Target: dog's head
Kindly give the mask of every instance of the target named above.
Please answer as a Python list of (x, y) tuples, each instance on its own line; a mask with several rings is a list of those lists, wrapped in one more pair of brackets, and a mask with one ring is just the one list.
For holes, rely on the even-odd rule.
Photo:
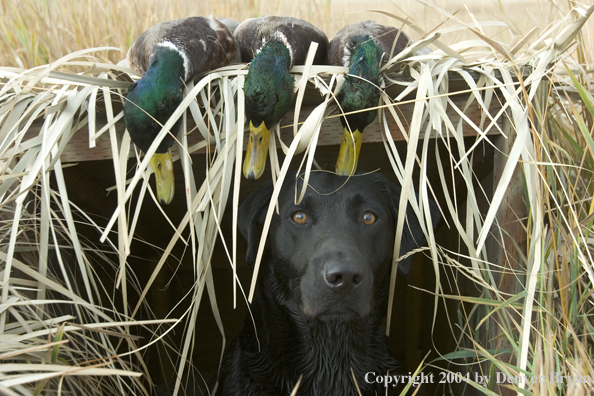
[[(308, 317), (326, 321), (337, 320), (349, 320), (359, 317), (364, 317), (371, 311), (378, 296), (385, 293), (393, 251), (396, 224), (401, 188), (378, 174), (353, 176), (349, 179), (332, 173), (316, 172), (311, 175), (305, 196), (299, 204), (294, 203), (304, 181), (293, 174), (287, 176), (278, 198), (279, 214), (274, 213), (267, 239), (265, 261), (272, 272), (274, 285), (259, 285), (277, 289), (282, 296), (283, 303), (292, 307)], [(273, 190), (272, 183), (257, 190), (242, 203), (239, 214), (239, 228), (248, 243), (247, 261), (250, 265), (254, 263), (261, 234), (261, 230)], [(425, 238), (417, 219), (410, 206), (407, 210), (407, 223), (401, 243), (400, 255), (404, 254), (424, 244)], [(406, 275), (410, 264), (408, 260), (399, 264), (399, 270)], [(438, 219), (438, 212), (432, 207), (435, 223)]]

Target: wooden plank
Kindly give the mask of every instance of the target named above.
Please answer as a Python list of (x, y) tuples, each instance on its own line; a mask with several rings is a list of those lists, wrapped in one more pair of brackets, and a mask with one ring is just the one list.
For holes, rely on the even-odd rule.
[[(492, 272), (498, 290), (505, 296), (511, 296), (519, 293), (526, 287), (525, 274), (525, 256), (528, 252), (526, 231), (528, 215), (527, 210), (528, 205), (525, 199), (525, 186), (521, 169), (518, 163), (515, 170), (496, 217), (496, 222), (493, 226), (490, 238), (487, 245), (488, 260), (493, 263)], [(501, 135), (494, 137), (493, 141), (497, 149), (494, 154), (493, 187), (494, 192), (501, 177), (516, 136), (514, 128), (510, 120), (505, 116), (503, 130), (507, 138)], [(500, 321), (505, 320), (505, 316), (494, 315), (489, 326), (489, 348), (496, 349), (511, 349), (511, 346), (500, 330)], [(538, 114), (534, 114), (534, 122), (539, 123), (538, 119), (544, 112), (548, 96), (548, 83), (541, 83), (532, 105)], [(514, 396), (517, 392), (500, 384), (496, 384), (495, 392), (503, 396)], [(500, 356), (500, 361), (507, 361), (513, 364), (517, 364), (515, 354), (508, 353)], [(520, 314), (515, 314), (514, 319), (517, 324), (522, 322)], [(539, 130), (543, 127), (537, 124), (533, 127)]]
[[(108, 133), (104, 133), (96, 141), (96, 147), (89, 149), (89, 135), (87, 125), (76, 131), (66, 147), (61, 158), (63, 162), (75, 162), (111, 159), (111, 151)], [(338, 116), (330, 115), (324, 122), (319, 138), (318, 145), (339, 145), (342, 138), (343, 128)], [(281, 138), (287, 144), (291, 143), (293, 130), (292, 123), (294, 111), (289, 111), (281, 122)], [(364, 142), (382, 142), (382, 136), (379, 119), (376, 120), (366, 128)], [(405, 128), (410, 124), (414, 103), (403, 103), (396, 106), (396, 112), (401, 116), (401, 121)], [(192, 119), (188, 116), (188, 145), (196, 144), (203, 140), (202, 135), (195, 129), (195, 125)], [(307, 105), (302, 106), (299, 122), (304, 121), (320, 100), (319, 94), (316, 98), (311, 95)], [(392, 138), (396, 141), (405, 140), (392, 116), (388, 114), (388, 125)], [(476, 102), (466, 110), (465, 115), (475, 123), (479, 124), (482, 112)], [(459, 108), (463, 109), (469, 97), (468, 93), (455, 95), (450, 98)], [(453, 125), (457, 125), (462, 117), (449, 105), (446, 111)], [(464, 121), (463, 136), (476, 136), (477, 132)], [(41, 127), (41, 123), (34, 123), (28, 132), (28, 136), (32, 137), (37, 136)], [(123, 121), (116, 123), (116, 128), (120, 137), (124, 134), (125, 128)], [(495, 100), (490, 109), (491, 114), (495, 114), (500, 108), (499, 102)], [(106, 119), (97, 119), (97, 131), (106, 124)], [(244, 149), (247, 144), (247, 128), (244, 127), (245, 138)], [(497, 133), (497, 129), (493, 127), (489, 134)], [(132, 147), (129, 156), (135, 155)], [(390, 96), (394, 97), (396, 92), (390, 92)], [(502, 120), (497, 124), (502, 128)], [(173, 147), (175, 152), (178, 147)]]

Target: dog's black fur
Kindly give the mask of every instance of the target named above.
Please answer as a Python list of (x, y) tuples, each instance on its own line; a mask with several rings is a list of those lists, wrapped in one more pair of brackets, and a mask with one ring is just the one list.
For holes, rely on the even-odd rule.
[[(257, 289), (251, 308), (253, 319), (247, 318), (240, 332), (225, 356), (219, 376), (218, 396), (235, 395), (289, 395), (302, 375), (297, 395), (358, 395), (351, 369), (355, 376), (362, 395), (385, 394), (386, 389), (380, 385), (367, 383), (364, 379), (367, 372), (398, 374), (402, 368), (400, 362), (392, 356), (385, 333), (385, 327), (391, 263), (400, 193), (400, 187), (377, 174), (347, 178), (329, 173), (316, 172), (311, 175), (307, 192), (302, 202), (295, 206), (296, 193), (300, 191), (303, 180), (296, 180), (295, 175), (287, 175), (278, 200), (280, 214), (273, 217), (260, 270)], [(248, 242), (247, 260), (250, 265), (255, 261), (262, 226), (273, 189), (270, 183), (250, 195), (240, 207), (238, 227)], [(409, 207), (400, 253), (404, 254), (424, 243), (425, 239), (415, 215)], [(293, 217), (298, 211), (306, 215), (305, 224), (298, 224)], [(375, 223), (364, 224), (364, 216), (368, 223), (375, 215)], [(434, 223), (439, 217), (433, 207)], [(299, 214), (297, 220), (304, 220)]]

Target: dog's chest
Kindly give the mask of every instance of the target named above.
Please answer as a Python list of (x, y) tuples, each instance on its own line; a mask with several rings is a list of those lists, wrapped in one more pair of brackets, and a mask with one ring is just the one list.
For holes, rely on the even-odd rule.
[(294, 366), (286, 380), (286, 390), (292, 391), (297, 379), (302, 377), (297, 395), (359, 395), (359, 389), (362, 395), (375, 395), (377, 390), (364, 381), (366, 372), (394, 372), (397, 367), (396, 361), (391, 355), (386, 345), (378, 340), (372, 340), (367, 337), (363, 337), (358, 332), (343, 326), (321, 326), (306, 334), (302, 334), (301, 345), (291, 362)]

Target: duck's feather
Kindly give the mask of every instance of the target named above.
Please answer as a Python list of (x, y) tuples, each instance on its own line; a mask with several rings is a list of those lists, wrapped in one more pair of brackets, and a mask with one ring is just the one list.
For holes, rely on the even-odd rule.
[(265, 17), (251, 18), (241, 23), (236, 29), (234, 33), (240, 48), (241, 54), (241, 60), (244, 62), (250, 62), (253, 58), (261, 49), (266, 42), (275, 39), (283, 41), (289, 50), (291, 55), (291, 66), (303, 64), (312, 41), (319, 44), (314, 63), (318, 64), (323, 63), (328, 43), (327, 37), (323, 31), (309, 23), (300, 19), (289, 17), (267, 16)]
[(381, 65), (385, 64), (390, 59), (390, 54), (393, 56), (404, 50), (412, 40), (403, 32), (397, 28), (378, 24), (372, 21), (366, 21), (346, 26), (339, 31), (329, 44), (327, 55), (327, 63), (331, 65), (350, 66), (350, 59), (356, 39), (364, 36), (368, 36), (372, 37), (377, 46), (381, 49), (384, 54), (382, 58)]
[(204, 72), (239, 61), (239, 48), (229, 28), (233, 29), (237, 26), (237, 22), (226, 19), (219, 20), (212, 17), (190, 17), (158, 23), (147, 30), (134, 42), (128, 52), (126, 65), (144, 75), (149, 66), (152, 53), (155, 46), (166, 46), (177, 49), (184, 59), (184, 65), (186, 69), (186, 81), (191, 79)]

